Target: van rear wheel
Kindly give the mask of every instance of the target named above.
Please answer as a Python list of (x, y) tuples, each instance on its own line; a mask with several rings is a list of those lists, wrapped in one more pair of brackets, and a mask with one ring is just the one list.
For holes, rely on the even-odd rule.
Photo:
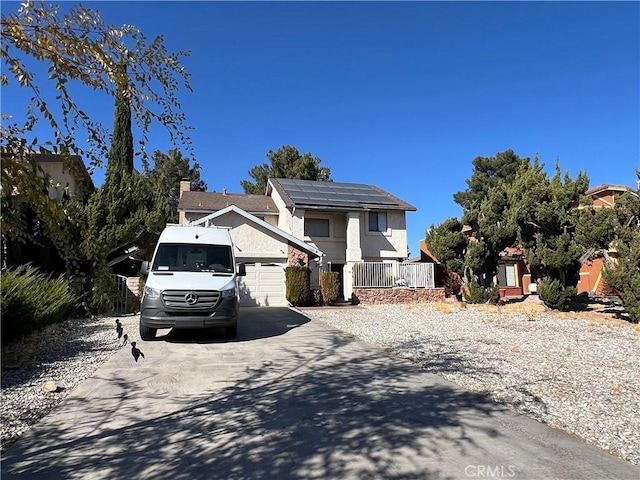
[(154, 339), (156, 337), (157, 329), (144, 326), (141, 322), (140, 324), (139, 331), (140, 332), (140, 336), (143, 341), (150, 341)]
[(225, 327), (225, 337), (228, 338), (235, 338), (237, 335), (237, 321), (234, 325), (227, 327)]

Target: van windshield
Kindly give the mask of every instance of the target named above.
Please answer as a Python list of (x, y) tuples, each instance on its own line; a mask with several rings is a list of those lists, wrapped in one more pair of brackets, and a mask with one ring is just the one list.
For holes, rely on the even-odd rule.
[(231, 247), (226, 245), (181, 244), (164, 243), (160, 244), (155, 255), (152, 267), (152, 271), (166, 271), (173, 272), (177, 271), (200, 272), (214, 272), (232, 275), (234, 271)]

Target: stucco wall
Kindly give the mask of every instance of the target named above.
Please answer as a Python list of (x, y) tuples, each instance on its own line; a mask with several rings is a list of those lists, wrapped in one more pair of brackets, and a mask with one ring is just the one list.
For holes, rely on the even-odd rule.
[(364, 212), (361, 216), (361, 241), (362, 257), (373, 261), (376, 259), (404, 259), (408, 256), (407, 245), (406, 223), (404, 211), (387, 211), (387, 232), (369, 232), (369, 223), (368, 212)]
[(71, 172), (66, 169), (63, 162), (38, 162), (38, 164), (46, 174), (50, 177), (54, 187), (49, 189), (49, 196), (59, 202), (63, 197), (64, 191), (67, 185), (71, 194), (77, 192), (78, 186), (75, 178)]
[(431, 302), (445, 300), (446, 296), (443, 288), (425, 289), (395, 288), (365, 289), (361, 288), (357, 288), (353, 290), (352, 297), (361, 303), (366, 304), (393, 304), (404, 303)]
[(229, 213), (216, 219), (216, 225), (232, 227), (230, 233), (236, 250), (234, 254), (238, 257), (278, 257), (287, 258), (288, 244), (272, 236), (272, 233), (254, 224), (248, 225), (243, 217), (233, 212)]

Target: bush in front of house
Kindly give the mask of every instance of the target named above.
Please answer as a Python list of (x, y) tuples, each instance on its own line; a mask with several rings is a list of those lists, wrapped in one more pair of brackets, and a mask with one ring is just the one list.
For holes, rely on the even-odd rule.
[(320, 281), (322, 294), (325, 304), (330, 305), (334, 305), (338, 300), (340, 295), (339, 272), (320, 272)]
[(13, 269), (2, 269), (0, 282), (2, 286), (0, 295), (1, 309), (2, 344), (6, 344), (51, 324), (67, 320), (75, 311), (78, 300), (78, 295), (64, 276), (54, 277), (45, 275), (32, 266), (27, 265)]
[(568, 310), (570, 303), (575, 297), (577, 292), (575, 287), (564, 287), (558, 279), (551, 280), (549, 277), (544, 277), (537, 287), (537, 291), (541, 300), (550, 308), (557, 310), (564, 311)]
[(498, 302), (500, 298), (499, 289), (498, 285), (493, 285), (485, 287), (474, 281), (472, 281), (466, 284), (463, 290), (466, 303), (473, 304), (484, 304), (489, 303), (494, 304)]
[(304, 306), (308, 304), (311, 296), (310, 281), (311, 269), (306, 266), (293, 265), (285, 268), (286, 294), (286, 298), (289, 303), (294, 306)]

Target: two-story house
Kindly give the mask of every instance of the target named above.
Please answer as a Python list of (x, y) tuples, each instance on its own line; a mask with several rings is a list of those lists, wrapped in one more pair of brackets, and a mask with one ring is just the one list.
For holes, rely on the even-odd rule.
[(269, 179), (266, 195), (246, 195), (209, 192), (192, 192), (188, 190), (188, 182), (183, 182), (179, 210), (181, 224), (229, 226), (235, 246), (237, 259), (247, 265), (247, 274), (241, 285), (241, 299), (245, 305), (286, 305), (284, 271), (286, 265), (305, 264), (312, 268), (312, 277), (317, 279), (319, 270), (339, 272), (344, 298), (351, 298), (353, 265), (359, 262), (403, 262), (407, 257), (406, 212), (417, 210), (413, 206), (377, 187), (363, 184), (286, 179)]

